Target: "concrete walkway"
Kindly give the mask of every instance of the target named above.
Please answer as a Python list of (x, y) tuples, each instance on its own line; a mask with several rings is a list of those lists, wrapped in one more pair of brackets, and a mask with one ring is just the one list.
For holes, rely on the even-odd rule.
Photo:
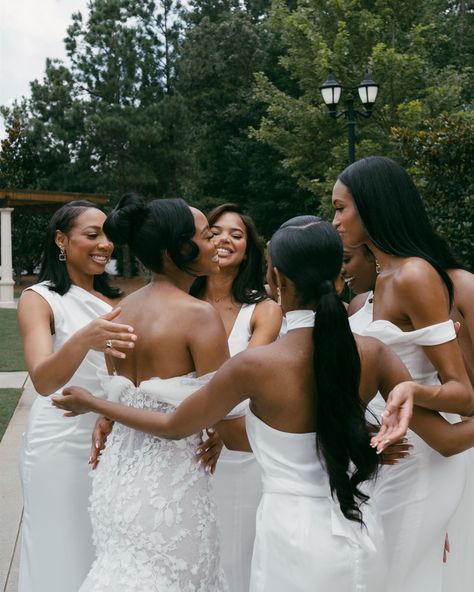
[(19, 539), (23, 507), (21, 486), (19, 472), (19, 461), (22, 438), (30, 408), (36, 394), (26, 372), (6, 372), (0, 374), (0, 389), (7, 388), (22, 388), (23, 392), (18, 404), (0, 444), (0, 587), (0, 592), (17, 592), (19, 548)]

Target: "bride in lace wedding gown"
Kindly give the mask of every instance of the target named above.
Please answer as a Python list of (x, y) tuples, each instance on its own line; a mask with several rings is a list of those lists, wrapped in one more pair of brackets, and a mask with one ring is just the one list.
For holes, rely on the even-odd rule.
[[(81, 592), (224, 592), (228, 589), (220, 565), (219, 536), (210, 475), (196, 459), (196, 449), (200, 441), (200, 432), (180, 442), (171, 442), (115, 423), (94, 476), (90, 506), (96, 557), (88, 576), (80, 588)], [(124, 196), (103, 225), (107, 236), (116, 243), (128, 243), (139, 259), (152, 273), (151, 283), (122, 300), (120, 320), (133, 326), (137, 339), (134, 350), (108, 368), (110, 373), (104, 380), (108, 398), (139, 411), (172, 411), (191, 393), (204, 384), (210, 376), (228, 357), (226, 335), (218, 313), (209, 305), (187, 294), (195, 276), (218, 272), (217, 252), (205, 216), (179, 199), (154, 200), (146, 203), (135, 196)]]

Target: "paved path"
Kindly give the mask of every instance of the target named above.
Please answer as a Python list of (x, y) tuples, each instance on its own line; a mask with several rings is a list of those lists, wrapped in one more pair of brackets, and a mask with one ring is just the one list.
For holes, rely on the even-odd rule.
[(17, 592), (19, 537), (23, 507), (21, 487), (19, 473), (19, 460), (22, 436), (26, 423), (30, 407), (36, 395), (26, 372), (9, 372), (0, 374), (0, 388), (23, 388), (23, 393), (5, 433), (0, 443), (0, 534), (0, 592)]

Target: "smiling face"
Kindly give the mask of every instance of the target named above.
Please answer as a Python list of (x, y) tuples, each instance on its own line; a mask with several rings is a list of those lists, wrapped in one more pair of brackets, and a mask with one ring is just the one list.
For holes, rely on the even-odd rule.
[(103, 225), (107, 216), (97, 208), (87, 208), (77, 216), (71, 229), (67, 234), (57, 230), (55, 240), (57, 246), (65, 252), (67, 258), (66, 264), (70, 278), (74, 278), (77, 274), (90, 276), (99, 275), (103, 273), (113, 251), (113, 244), (106, 236), (103, 230)]
[(219, 259), (214, 241), (214, 236), (209, 227), (208, 222), (204, 214), (198, 209), (191, 207), (192, 214), (193, 214), (196, 231), (192, 239), (199, 249), (199, 255), (187, 268), (196, 276), (205, 276), (215, 274), (219, 272)]
[(358, 294), (373, 290), (375, 285), (377, 275), (375, 265), (375, 259), (372, 254), (365, 246), (353, 248), (345, 246), (342, 271), (342, 275), (346, 283), (353, 293)]
[(349, 190), (339, 179), (334, 186), (332, 196), (332, 202), (335, 212), (332, 224), (339, 234), (344, 243), (350, 247), (358, 247), (367, 242), (368, 238), (360, 219), (352, 196)]
[(247, 229), (239, 214), (232, 212), (225, 212), (218, 218), (212, 226), (211, 230), (215, 238), (215, 243), (219, 259), (219, 264), (221, 268), (230, 268), (232, 267), (239, 268), (246, 256), (247, 244)]

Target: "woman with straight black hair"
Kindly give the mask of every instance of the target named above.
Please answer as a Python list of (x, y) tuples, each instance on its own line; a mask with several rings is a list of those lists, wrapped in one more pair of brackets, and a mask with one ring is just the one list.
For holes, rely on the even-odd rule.
[(296, 217), (275, 233), (270, 242), (268, 281), (272, 290), (280, 295), (287, 322), (287, 334), (271, 344), (243, 351), (224, 364), (205, 386), (182, 402), (174, 413), (134, 409), (112, 402), (99, 400), (83, 389), (72, 387), (54, 404), (72, 414), (96, 410), (126, 425), (163, 438), (176, 439), (187, 437), (217, 422), (240, 402), (251, 396), (246, 421), (248, 440), (262, 469), (263, 493), (257, 516), (257, 531), (252, 562), (250, 592), (309, 592), (315, 590), (330, 592), (380, 592), (384, 574), (384, 549), (377, 520), (360, 485), (376, 475), (378, 458), (363, 415), (365, 406), (378, 389), (389, 399), (381, 433), (373, 443), (379, 453), (385, 445), (405, 432), (411, 415), (413, 385), (405, 368), (391, 350), (376, 340), (351, 335), (345, 308), (335, 292), (334, 283), (342, 265), (342, 243), (331, 225), (312, 217), (306, 217), (303, 226)]
[[(460, 266), (442, 238), (437, 235), (429, 222), (420, 197), (408, 174), (395, 161), (382, 157), (369, 157), (350, 165), (339, 177), (333, 189), (334, 225), (345, 243), (350, 247), (366, 245), (375, 257), (378, 272), (373, 300), (368, 315), (359, 315), (352, 320), (353, 331), (381, 339), (399, 355), (417, 384), (414, 403), (424, 408), (471, 416), (474, 410), (474, 392), (465, 368), (450, 313), (454, 292), (448, 270)], [(386, 590), (392, 592), (414, 592), (421, 589), (428, 589), (438, 592), (442, 589), (442, 550), (448, 524), (458, 505), (465, 485), (466, 469), (465, 454), (445, 458), (429, 447), (429, 434), (422, 439), (409, 431), (408, 439), (413, 448), (410, 456), (396, 467), (383, 470), (372, 494), (382, 514), (390, 564)], [(383, 402), (375, 399), (370, 408), (380, 411)], [(458, 427), (465, 432), (465, 441), (469, 439), (469, 424)]]
[[(237, 204), (225, 203), (211, 210), (207, 216), (219, 258), (219, 274), (197, 278), (190, 293), (212, 304), (221, 316), (227, 334), (230, 356), (235, 355), (245, 349), (271, 343), (279, 336), (282, 320), (282, 312), (278, 304), (268, 297), (263, 285), (263, 245), (252, 218), (244, 213)], [(252, 552), (255, 535), (255, 520), (257, 508), (261, 497), (261, 476), (259, 466), (252, 453), (241, 451), (232, 451), (224, 448), (219, 459), (214, 479), (214, 484), (221, 537), (221, 560), (231, 592), (248, 592)], [(206, 441), (202, 447), (209, 447)], [(232, 429), (228, 423), (226, 429)]]
[(68, 426), (52, 406), (50, 396), (61, 392), (62, 388), (73, 383), (92, 389), (100, 395), (102, 389), (98, 373), (105, 372), (104, 350), (115, 356), (125, 356), (115, 348), (133, 346), (135, 336), (130, 326), (113, 322), (121, 310), (111, 308), (122, 292), (109, 286), (105, 269), (113, 250), (113, 244), (104, 233), (103, 226), (106, 216), (95, 204), (87, 201), (72, 201), (59, 208), (52, 216), (47, 231), (38, 283), (26, 289), (21, 296), (18, 308), (18, 322), (23, 342), (26, 365), (33, 384), (38, 394), (31, 408), (23, 443), (21, 469), (24, 503), (18, 588), (20, 592), (76, 592), (91, 566), (93, 558), (92, 531), (87, 508), (91, 487), (88, 465), (95, 416), (76, 418)]

